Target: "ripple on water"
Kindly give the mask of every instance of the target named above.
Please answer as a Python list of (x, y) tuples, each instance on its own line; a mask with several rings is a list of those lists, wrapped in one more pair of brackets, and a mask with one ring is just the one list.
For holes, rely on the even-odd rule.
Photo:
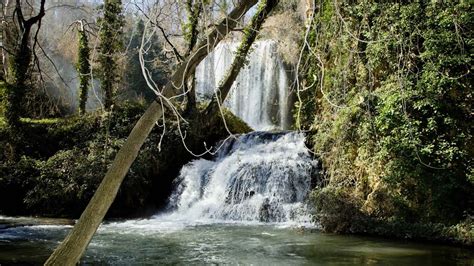
[[(432, 264), (445, 265), (457, 263), (472, 265), (474, 256), (468, 251), (458, 248), (393, 241), (379, 239), (328, 235), (309, 230), (305, 231), (289, 228), (282, 228), (276, 225), (241, 225), (233, 223), (219, 223), (211, 224), (168, 221), (155, 219), (149, 220), (143, 219), (109, 223), (102, 225), (86, 252), (83, 262), (90, 264), (231, 264), (279, 265), (300, 264), (364, 264), (371, 263), (395, 265), (415, 265)], [(16, 262), (33, 263), (42, 263), (72, 227), (69, 226), (28, 226), (0, 230), (0, 265)]]

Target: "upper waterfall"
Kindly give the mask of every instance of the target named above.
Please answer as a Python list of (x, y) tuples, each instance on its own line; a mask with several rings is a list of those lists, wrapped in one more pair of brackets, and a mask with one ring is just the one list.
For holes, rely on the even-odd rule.
[[(252, 47), (253, 51), (248, 56), (248, 63), (239, 73), (224, 104), (235, 114), (256, 130), (288, 129), (291, 123), (291, 114), (290, 114), (292, 102), (291, 95), (289, 91), (289, 78), (283, 62), (277, 52), (276, 42), (271, 40), (256, 41)], [(234, 54), (239, 44), (232, 42), (220, 43), (201, 63), (196, 70), (196, 91), (199, 99), (203, 100), (211, 98), (214, 93), (217, 86), (230, 66), (234, 57)]]

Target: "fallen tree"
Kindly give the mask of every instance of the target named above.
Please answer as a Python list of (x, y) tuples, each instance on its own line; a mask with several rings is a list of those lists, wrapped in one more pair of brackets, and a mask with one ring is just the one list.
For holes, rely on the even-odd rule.
[[(114, 200), (122, 182), (145, 140), (158, 120), (162, 117), (165, 108), (176, 110), (172, 104), (171, 99), (183, 92), (180, 90), (199, 64), (209, 52), (213, 50), (226, 35), (236, 27), (238, 21), (250, 8), (256, 4), (257, 0), (242, 0), (201, 42), (197, 44), (193, 52), (179, 64), (171, 78), (156, 100), (148, 108), (132, 130), (127, 140), (117, 154), (114, 161), (105, 176), (99, 187), (78, 221), (66, 238), (57, 248), (44, 265), (73, 265), (77, 263), (85, 250)], [(239, 71), (244, 64), (245, 58), (251, 45), (255, 39), (256, 35), (268, 13), (275, 7), (278, 1), (274, 0), (268, 0), (261, 3), (250, 24), (245, 31), (246, 35), (239, 50), (242, 54), (236, 56), (229, 73), (223, 80), (227, 87), (219, 86), (221, 90), (229, 90)], [(224, 99), (218, 96), (222, 100)]]

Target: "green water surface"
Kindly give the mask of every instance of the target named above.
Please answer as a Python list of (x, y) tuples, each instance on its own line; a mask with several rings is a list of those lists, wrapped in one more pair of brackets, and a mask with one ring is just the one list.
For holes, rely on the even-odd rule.
[[(204, 264), (285, 265), (407, 265), (474, 265), (474, 253), (471, 249), (374, 238), (325, 234), (314, 230), (305, 230), (277, 225), (217, 223), (211, 224), (190, 224), (173, 221), (138, 220), (119, 223), (110, 223), (101, 227), (91, 243), (83, 259), (81, 264), (142, 265), (177, 264), (184, 265)], [(52, 251), (70, 230), (71, 226), (51, 225), (6, 226), (0, 227), (0, 264), (42, 264)]]

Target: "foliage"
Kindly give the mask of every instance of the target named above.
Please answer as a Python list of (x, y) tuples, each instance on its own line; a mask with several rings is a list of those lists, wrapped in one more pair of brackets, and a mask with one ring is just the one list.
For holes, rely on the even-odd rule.
[(27, 208), (23, 200), (27, 192), (32, 189), (35, 185), (34, 179), (30, 178), (38, 175), (40, 171), (41, 162), (34, 159), (23, 156), (15, 164), (13, 168), (11, 164), (3, 162), (5, 161), (0, 162), (0, 213), (13, 213), (17, 215), (24, 215), (28, 213)]
[[(107, 168), (131, 127), (136, 122), (143, 111), (144, 106), (134, 105), (125, 105), (110, 116), (102, 116), (98, 113), (91, 113), (81, 117), (74, 117), (63, 119), (44, 119), (40, 120), (22, 119), (22, 133), (16, 141), (21, 149), (16, 150), (19, 155), (23, 154), (18, 162), (9, 157), (7, 148), (0, 155), (0, 194), (10, 198), (0, 205), (1, 213), (77, 217), (82, 211), (100, 182)], [(150, 181), (153, 175), (153, 160), (150, 159), (152, 152), (156, 152), (156, 148), (142, 153), (134, 164), (124, 185), (119, 194), (115, 208), (111, 211), (110, 215), (134, 215), (148, 203), (147, 199), (151, 193)], [(9, 144), (11, 135), (8, 134), (8, 128), (0, 129), (0, 144), (6, 148)], [(107, 126), (116, 127), (116, 130), (109, 130)], [(8, 191), (16, 191), (14, 196)]]
[(474, 212), (472, 166), (474, 152), (472, 142), (473, 117), (472, 94), (473, 15), (472, 4), (464, 2), (452, 2), (376, 3), (369, 1), (348, 2), (322, 1), (315, 15), (308, 43), (312, 46), (306, 50), (304, 70), (307, 85), (314, 84), (299, 95), (303, 100), (296, 105), (300, 111), (296, 121), (302, 128), (311, 129), (314, 151), (322, 158), (330, 187), (343, 190), (347, 198), (360, 203), (355, 206), (362, 214), (380, 218), (396, 218), (408, 223), (423, 222), (436, 222), (455, 224)]
[(91, 66), (89, 61), (90, 59), (90, 53), (89, 42), (86, 31), (83, 29), (78, 31), (79, 38), (78, 55), (78, 59), (76, 68), (79, 74), (80, 83), (79, 88), (79, 110), (80, 114), (84, 114), (86, 111), (86, 104), (87, 100), (90, 77)]
[(99, 51), (100, 49), (99, 58), (99, 70), (101, 83), (101, 87), (104, 92), (104, 104), (107, 111), (113, 104), (117, 85), (120, 79), (119, 67), (117, 62), (120, 50), (122, 49), (123, 43), (122, 37), (123, 33), (124, 20), (122, 12), (122, 4), (121, 0), (105, 0), (103, 7), (103, 16), (99, 21), (100, 29), (99, 36), (100, 44)]
[(313, 200), (316, 211), (319, 215), (317, 216), (318, 222), (322, 225), (324, 229), (330, 232), (343, 233), (351, 231), (351, 227), (361, 215), (359, 210), (361, 202), (356, 198), (351, 196), (348, 192), (342, 188), (332, 187), (325, 187), (327, 188), (317, 189), (312, 192), (311, 197)]
[[(30, 210), (41, 211), (41, 215), (56, 216), (76, 216), (81, 213), (99, 185), (106, 170), (124, 139), (114, 139), (109, 141), (107, 147), (99, 140), (90, 141), (87, 147), (82, 149), (74, 148), (70, 150), (60, 151), (45, 161), (40, 170), (40, 175), (33, 178), (36, 186), (28, 191), (24, 200)], [(143, 208), (144, 204), (152, 192), (150, 188), (150, 177), (145, 173), (150, 167), (151, 162), (147, 162), (142, 155), (133, 166), (118, 197), (118, 208), (112, 209), (112, 215), (135, 214), (136, 210)]]
[[(0, 127), (0, 146), (5, 148), (0, 151), (0, 213), (11, 215), (37, 215), (59, 217), (78, 217), (92, 196), (129, 132), (144, 111), (145, 106), (124, 102), (110, 113), (88, 113), (82, 116), (58, 119), (22, 119), (22, 133), (15, 140), (18, 144), (18, 159), (10, 157), (9, 147), (12, 138), (8, 131), (8, 127)], [(109, 212), (109, 216), (120, 217), (134, 216), (165, 204), (172, 187), (172, 181), (177, 175), (181, 166), (194, 158), (184, 147), (176, 125), (172, 122), (167, 128), (167, 134), (161, 140), (161, 127), (156, 127), (147, 139), (124, 181), (112, 208)], [(206, 135), (195, 135), (186, 125), (181, 129), (187, 132), (186, 144), (192, 150), (199, 153), (203, 151), (203, 141), (211, 145), (225, 136), (227, 132), (221, 123), (206, 131)], [(229, 112), (225, 110), (227, 125), (233, 133), (241, 133), (250, 131), (249, 127)]]

